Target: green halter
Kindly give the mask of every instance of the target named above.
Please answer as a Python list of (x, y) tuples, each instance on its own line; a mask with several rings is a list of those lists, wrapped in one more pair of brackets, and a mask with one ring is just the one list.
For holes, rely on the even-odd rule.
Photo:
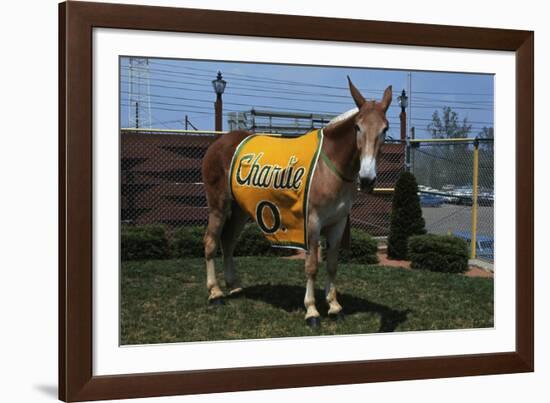
[(342, 173), (330, 159), (322, 149), (321, 148), (320, 155), (321, 159), (322, 159), (327, 167), (337, 176), (343, 181), (349, 183), (354, 183), (356, 180), (356, 176), (352, 178), (349, 177)]

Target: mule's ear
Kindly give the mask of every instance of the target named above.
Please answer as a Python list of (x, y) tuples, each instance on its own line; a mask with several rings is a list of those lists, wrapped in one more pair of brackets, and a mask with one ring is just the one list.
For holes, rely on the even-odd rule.
[(358, 108), (362, 108), (360, 107), (365, 103), (365, 99), (354, 85), (351, 80), (349, 76), (347, 76), (350, 91), (353, 98)]
[(385, 89), (383, 97), (381, 103), (382, 107), (384, 110), (386, 112), (390, 105), (392, 100), (392, 86), (390, 85)]

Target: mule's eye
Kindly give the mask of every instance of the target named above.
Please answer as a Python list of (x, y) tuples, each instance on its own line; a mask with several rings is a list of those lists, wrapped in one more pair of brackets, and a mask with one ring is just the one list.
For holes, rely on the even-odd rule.
[(356, 124), (354, 127), (354, 128), (356, 132), (356, 133), (360, 132), (360, 129), (358, 125)]

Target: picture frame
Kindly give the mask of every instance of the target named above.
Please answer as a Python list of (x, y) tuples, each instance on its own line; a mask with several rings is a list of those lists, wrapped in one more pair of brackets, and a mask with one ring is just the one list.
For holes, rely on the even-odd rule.
[[(281, 388), (526, 372), (534, 371), (534, 255), (533, 248), (534, 226), (534, 184), (533, 161), (534, 139), (534, 32), (525, 31), (356, 20), (160, 7), (74, 2), (59, 4), (59, 398), (65, 401), (76, 401)], [(497, 353), (289, 365), (101, 376), (93, 376), (93, 183), (92, 109), (93, 105), (93, 28), (105, 28), (210, 34), (400, 45), (511, 51), (516, 55), (516, 349)]]

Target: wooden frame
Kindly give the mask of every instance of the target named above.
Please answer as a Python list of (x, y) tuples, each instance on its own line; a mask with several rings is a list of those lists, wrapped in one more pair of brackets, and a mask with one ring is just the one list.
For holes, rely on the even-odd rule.
[[(59, 398), (66, 401), (75, 401), (201, 393), (414, 379), (523, 372), (534, 371), (534, 254), (533, 250), (534, 194), (533, 156), (534, 140), (534, 33), (529, 31), (458, 27), (431, 25), (203, 10), (76, 2), (68, 2), (59, 5)], [(517, 224), (516, 265), (516, 351), (501, 353), (296, 365), (108, 376), (92, 376), (92, 120), (92, 30), (97, 27), (287, 38), (514, 51), (516, 55), (517, 166), (516, 215)]]

